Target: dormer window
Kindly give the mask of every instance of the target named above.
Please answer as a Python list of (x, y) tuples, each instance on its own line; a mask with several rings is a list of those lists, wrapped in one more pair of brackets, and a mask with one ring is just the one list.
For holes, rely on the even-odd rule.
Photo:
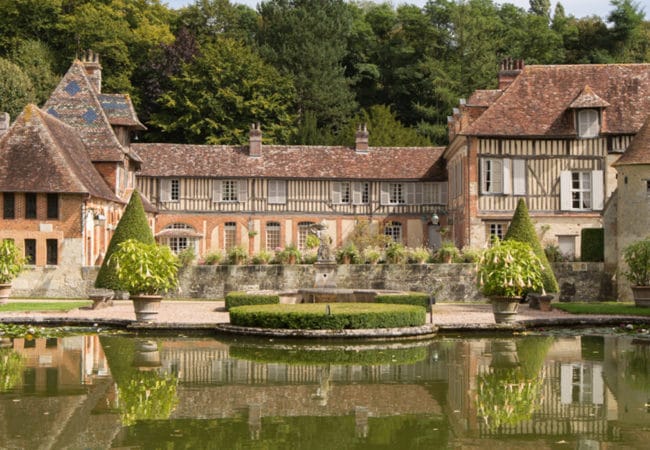
[(595, 109), (583, 109), (577, 111), (577, 120), (578, 136), (581, 138), (593, 138), (598, 136), (600, 131), (599, 111)]

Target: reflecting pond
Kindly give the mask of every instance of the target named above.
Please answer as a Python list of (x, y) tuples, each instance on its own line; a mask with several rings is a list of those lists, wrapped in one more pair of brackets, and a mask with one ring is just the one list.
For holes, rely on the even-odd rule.
[(577, 334), (485, 337), (443, 337), (427, 341), (350, 342), (324, 341), (320, 343), (265, 339), (127, 336), (118, 334), (82, 334), (60, 338), (0, 339), (0, 448), (41, 449), (105, 449), (109, 448), (186, 449), (230, 448), (299, 449), (431, 449), (446, 448), (587, 449), (646, 448), (650, 438), (650, 339), (639, 336), (594, 333), (582, 336)]

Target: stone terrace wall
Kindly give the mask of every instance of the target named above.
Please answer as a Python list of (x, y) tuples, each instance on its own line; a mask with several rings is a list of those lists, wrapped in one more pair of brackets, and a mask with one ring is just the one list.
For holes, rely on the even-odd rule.
[[(430, 292), (435, 286), (437, 302), (460, 301), (475, 301), (483, 299), (476, 289), (474, 264), (424, 264), (420, 265), (338, 265), (337, 270), (337, 286), (342, 288), (407, 290)], [(271, 290), (284, 291), (313, 286), (315, 274), (313, 265), (297, 265), (291, 266), (267, 265), (263, 266), (194, 266), (181, 273), (181, 291), (169, 297), (223, 298), (226, 292), (237, 290)], [(98, 268), (60, 268), (31, 268), (14, 281), (14, 297), (55, 297), (86, 298), (92, 290)], [(603, 263), (558, 263), (553, 265), (561, 287), (560, 300), (565, 301), (594, 301), (614, 298), (611, 276), (605, 274)]]

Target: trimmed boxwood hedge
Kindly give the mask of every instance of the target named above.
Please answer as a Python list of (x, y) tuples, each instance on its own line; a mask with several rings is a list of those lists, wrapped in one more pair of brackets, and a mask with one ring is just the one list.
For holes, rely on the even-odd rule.
[(427, 355), (427, 348), (423, 346), (400, 348), (370, 349), (358, 350), (348, 347), (337, 349), (328, 348), (323, 350), (312, 350), (232, 345), (229, 349), (229, 355), (234, 358), (264, 363), (282, 363), (292, 365), (320, 365), (324, 364), (345, 365), (413, 364), (425, 359)]
[(604, 228), (585, 228), (581, 230), (581, 260), (588, 262), (600, 262), (604, 261)]
[(250, 305), (279, 304), (279, 296), (274, 294), (252, 294), (244, 292), (233, 291), (228, 293), (225, 298), (225, 308), (229, 310), (234, 307)]
[(397, 294), (380, 294), (375, 297), (375, 303), (392, 304), (405, 304), (410, 305), (421, 306), (428, 309), (429, 305), (429, 295), (425, 293), (417, 292), (409, 292), (411, 293)]
[(386, 304), (358, 303), (337, 303), (333, 304), (316, 303), (312, 304), (240, 306), (230, 309), (230, 324), (239, 326), (280, 329), (352, 329), (389, 328), (419, 326), (425, 324), (426, 311), (418, 306)]

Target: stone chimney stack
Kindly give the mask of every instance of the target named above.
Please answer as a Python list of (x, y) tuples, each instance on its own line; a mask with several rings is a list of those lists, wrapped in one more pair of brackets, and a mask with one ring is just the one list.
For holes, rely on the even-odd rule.
[(355, 136), (355, 151), (358, 153), (367, 153), (369, 150), (369, 135), (366, 124), (358, 126)]
[(84, 66), (87, 75), (98, 93), (101, 93), (102, 77), (102, 67), (99, 62), (99, 55), (95, 53), (91, 50), (88, 50), (82, 55), (81, 60)]
[(5, 134), (8, 130), (10, 126), (10, 117), (8, 113), (6, 112), (0, 112), (0, 137)]
[(252, 124), (249, 133), (249, 156), (256, 157), (260, 157), (262, 150), (262, 133), (261, 128), (259, 123), (255, 124)]
[(504, 58), (500, 64), (500, 68), (498, 76), (498, 90), (505, 90), (516, 78), (520, 73), (524, 70), (525, 66), (524, 60), (518, 59)]

